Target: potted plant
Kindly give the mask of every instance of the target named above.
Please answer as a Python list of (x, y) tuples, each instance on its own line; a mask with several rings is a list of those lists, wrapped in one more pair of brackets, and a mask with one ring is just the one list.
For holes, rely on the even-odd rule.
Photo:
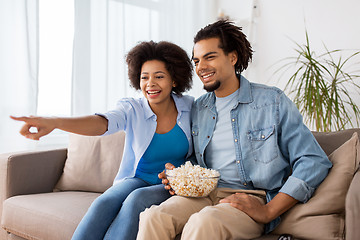
[[(304, 122), (318, 131), (323, 131), (325, 132), (344, 129), (346, 125), (354, 126), (352, 119), (355, 120), (357, 126), (359, 125), (360, 115), (360, 109), (353, 98), (354, 94), (360, 94), (359, 71), (359, 63), (354, 64), (355, 57), (359, 55), (360, 51), (356, 51), (346, 58), (342, 58), (342, 54), (346, 50), (334, 50), (330, 51), (324, 46), (326, 51), (319, 55), (311, 50), (307, 30), (306, 33), (306, 44), (302, 45), (296, 43), (296, 47), (297, 56), (283, 59), (281, 62), (285, 62), (275, 73), (282, 72), (294, 71), (288, 80), (285, 89), (289, 94), (300, 111), (304, 118)], [(348, 73), (346, 69), (352, 69)], [(335, 59), (336, 55), (340, 57)]]

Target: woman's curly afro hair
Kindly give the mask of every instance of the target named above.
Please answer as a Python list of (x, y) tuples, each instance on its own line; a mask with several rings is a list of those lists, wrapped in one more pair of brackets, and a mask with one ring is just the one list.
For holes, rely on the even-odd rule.
[(190, 89), (192, 85), (193, 66), (186, 52), (180, 47), (175, 44), (165, 41), (156, 42), (152, 41), (145, 41), (140, 43), (130, 50), (126, 57), (126, 61), (128, 65), (128, 74), (131, 84), (136, 90), (140, 90), (140, 78), (142, 65), (147, 61), (154, 60), (158, 60), (164, 62), (167, 70), (175, 83), (175, 87), (173, 87), (173, 92), (179, 95), (186, 91)]

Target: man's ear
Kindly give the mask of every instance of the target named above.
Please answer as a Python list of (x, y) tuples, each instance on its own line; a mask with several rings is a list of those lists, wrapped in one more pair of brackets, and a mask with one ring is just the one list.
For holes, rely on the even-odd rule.
[(234, 65), (235, 65), (238, 59), (238, 55), (236, 51), (233, 51), (229, 53), (230, 60), (233, 66)]

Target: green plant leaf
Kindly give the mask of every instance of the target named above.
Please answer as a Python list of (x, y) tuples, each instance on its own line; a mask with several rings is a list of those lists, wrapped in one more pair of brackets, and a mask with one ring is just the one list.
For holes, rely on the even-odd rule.
[[(293, 57), (288, 57), (281, 60), (282, 65), (275, 71), (275, 75), (281, 73), (281, 78), (289, 71), (293, 72), (287, 81), (284, 90), (288, 91), (294, 102), (299, 109), (300, 113), (304, 116), (304, 121), (311, 126), (314, 126), (317, 131), (330, 131), (343, 129), (348, 125), (355, 127), (352, 118), (354, 116), (356, 125), (359, 126), (360, 118), (360, 111), (359, 107), (355, 102), (350, 93), (356, 93), (360, 94), (360, 87), (359, 83), (360, 75), (359, 63), (349, 65), (355, 58), (360, 56), (360, 51), (356, 51), (344, 59), (341, 55), (346, 51), (340, 49), (332, 50), (328, 50), (324, 43), (325, 52), (319, 55), (311, 50), (309, 37), (307, 31), (305, 31), (306, 42), (303, 46), (295, 42), (296, 46), (295, 51), (297, 55)], [(345, 71), (348, 67), (352, 71)]]

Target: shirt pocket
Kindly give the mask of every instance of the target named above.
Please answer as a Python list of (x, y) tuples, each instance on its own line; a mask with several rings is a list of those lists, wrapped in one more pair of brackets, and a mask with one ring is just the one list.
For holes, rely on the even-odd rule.
[(254, 160), (260, 162), (264, 163), (268, 163), (278, 157), (278, 152), (276, 136), (275, 131), (275, 126), (271, 126), (271, 127), (248, 131), (248, 138), (250, 141), (251, 149), (253, 154)]

